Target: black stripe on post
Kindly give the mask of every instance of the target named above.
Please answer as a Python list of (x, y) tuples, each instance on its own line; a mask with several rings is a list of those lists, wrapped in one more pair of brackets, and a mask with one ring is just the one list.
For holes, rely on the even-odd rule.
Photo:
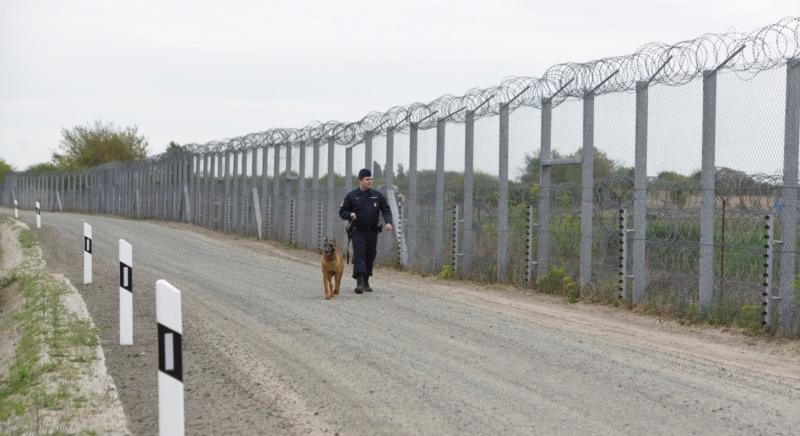
[[(159, 370), (164, 373), (182, 382), (182, 369), (181, 334), (178, 333), (159, 323), (157, 324), (158, 332), (159, 362)], [(170, 350), (166, 348), (171, 344)]]
[(84, 251), (90, 254), (92, 253), (92, 239), (87, 237), (84, 237)]
[(132, 292), (132, 268), (120, 261), (120, 275), (119, 273), (120, 281), (120, 287)]

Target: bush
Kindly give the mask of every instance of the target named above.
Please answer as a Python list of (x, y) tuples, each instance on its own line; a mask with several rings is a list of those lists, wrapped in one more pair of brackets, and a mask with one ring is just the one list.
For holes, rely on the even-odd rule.
[(438, 274), (438, 278), (443, 279), (448, 279), (446, 280), (454, 279), (456, 278), (455, 271), (452, 264), (447, 264), (443, 266), (441, 270)]
[(580, 298), (580, 291), (577, 284), (571, 277), (567, 275), (562, 280), (563, 288), (566, 292), (567, 299), (571, 303), (577, 302)]
[(736, 325), (742, 328), (749, 333), (753, 334), (756, 333), (762, 329), (761, 319), (762, 313), (762, 306), (759, 304), (742, 305), (735, 322)]
[(577, 284), (566, 272), (564, 268), (554, 267), (550, 267), (547, 274), (537, 279), (536, 284), (538, 289), (545, 293), (566, 295), (571, 302), (576, 302), (580, 295)]

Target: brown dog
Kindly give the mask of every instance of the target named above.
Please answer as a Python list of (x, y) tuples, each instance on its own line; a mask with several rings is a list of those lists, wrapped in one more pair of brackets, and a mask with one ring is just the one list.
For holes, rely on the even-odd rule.
[[(340, 291), (340, 286), (344, 270), (344, 262), (342, 256), (338, 250), (335, 239), (330, 240), (326, 238), (323, 245), (323, 250), (321, 258), (321, 265), (323, 277), (324, 293), (325, 299), (330, 299), (335, 295), (339, 295)], [(331, 280), (332, 278), (335, 278), (335, 288)]]

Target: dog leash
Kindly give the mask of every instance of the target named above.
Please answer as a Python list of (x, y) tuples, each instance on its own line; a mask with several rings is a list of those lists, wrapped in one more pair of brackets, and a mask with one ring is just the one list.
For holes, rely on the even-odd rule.
[(352, 237), (353, 232), (355, 227), (355, 221), (351, 220), (346, 228), (347, 240), (346, 254), (347, 264), (350, 264), (350, 248)]

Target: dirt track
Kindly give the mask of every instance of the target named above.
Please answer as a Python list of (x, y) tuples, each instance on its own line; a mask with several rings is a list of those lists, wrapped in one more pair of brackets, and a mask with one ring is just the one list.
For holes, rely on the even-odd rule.
[[(107, 361), (134, 434), (157, 434), (154, 280), (164, 277), (183, 291), (184, 340), (187, 434), (579, 434), (800, 434), (800, 343), (769, 343), (715, 330), (692, 329), (606, 307), (564, 304), (553, 299), (506, 288), (485, 289), (458, 282), (442, 282), (388, 270), (377, 270), (373, 294), (354, 295), (349, 278), (341, 296), (325, 302), (316, 257), (310, 253), (282, 250), (271, 244), (232, 238), (188, 226), (68, 214), (44, 214), (44, 228), (37, 233), (51, 271), (64, 273), (79, 288), (100, 332)], [(117, 343), (118, 237), (130, 241), (134, 248), (134, 346), (122, 348)], [(82, 221), (93, 224), (95, 284), (82, 286)], [(32, 223), (32, 213), (25, 211), (25, 222)]]

